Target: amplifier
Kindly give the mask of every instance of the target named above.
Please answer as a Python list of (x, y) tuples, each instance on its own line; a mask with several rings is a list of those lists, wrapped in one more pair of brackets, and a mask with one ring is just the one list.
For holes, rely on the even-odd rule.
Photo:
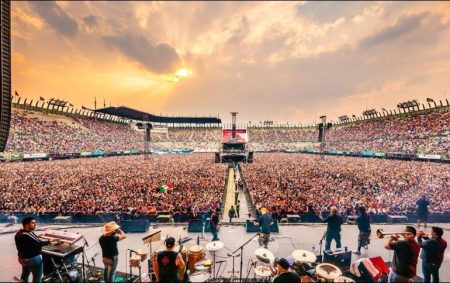
[(324, 250), (323, 259), (324, 262), (333, 264), (339, 267), (342, 271), (346, 271), (350, 269), (352, 253), (351, 251), (347, 251), (340, 249), (338, 249), (333, 251), (329, 250), (325, 251)]

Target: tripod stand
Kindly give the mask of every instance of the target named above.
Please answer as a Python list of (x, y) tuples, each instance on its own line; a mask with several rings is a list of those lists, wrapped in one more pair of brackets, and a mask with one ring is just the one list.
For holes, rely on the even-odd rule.
[[(236, 256), (233, 256), (236, 252), (240, 250), (240, 267), (239, 278), (239, 282), (242, 282), (242, 278), (243, 260), (243, 248), (257, 236), (261, 235), (259, 234), (261, 233), (257, 233), (238, 248), (230, 254), (227, 256), (232, 256), (233, 258), (233, 275), (231, 276), (234, 276), (234, 257)], [(237, 256), (239, 256), (238, 254)]]

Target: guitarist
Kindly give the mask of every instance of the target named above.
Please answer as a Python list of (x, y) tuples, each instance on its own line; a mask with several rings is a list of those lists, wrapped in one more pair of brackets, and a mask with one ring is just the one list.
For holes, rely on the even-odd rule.
[(168, 237), (165, 241), (166, 250), (158, 253), (156, 260), (153, 261), (153, 268), (158, 282), (181, 282), (185, 269), (185, 263), (180, 253), (173, 250), (175, 245), (176, 240), (172, 237)]

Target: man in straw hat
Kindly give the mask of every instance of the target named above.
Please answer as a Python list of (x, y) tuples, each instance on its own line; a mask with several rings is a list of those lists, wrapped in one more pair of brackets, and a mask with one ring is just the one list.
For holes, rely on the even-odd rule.
[(115, 278), (115, 274), (117, 266), (118, 260), (118, 253), (117, 242), (126, 238), (125, 233), (121, 230), (119, 225), (115, 221), (111, 221), (103, 226), (101, 231), (102, 235), (99, 239), (99, 243), (101, 247), (102, 251), (103, 262), (105, 267), (104, 274), (104, 278), (105, 282), (114, 282)]
[(165, 241), (166, 250), (158, 253), (156, 260), (153, 260), (153, 268), (155, 272), (156, 278), (158, 282), (181, 282), (182, 276), (185, 269), (185, 264), (181, 255), (178, 251), (174, 251), (174, 247), (176, 242), (175, 238), (169, 236)]

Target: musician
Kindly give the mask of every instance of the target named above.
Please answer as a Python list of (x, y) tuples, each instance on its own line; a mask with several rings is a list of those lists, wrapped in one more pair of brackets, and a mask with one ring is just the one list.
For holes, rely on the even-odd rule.
[(105, 267), (104, 272), (104, 278), (105, 282), (114, 282), (115, 278), (115, 274), (118, 262), (118, 257), (119, 253), (118, 251), (117, 242), (122, 240), (126, 238), (125, 234), (116, 223), (113, 221), (106, 224), (102, 227), (102, 235), (99, 239), (99, 243), (101, 247), (102, 251), (102, 259)]
[(278, 275), (274, 278), (273, 282), (276, 283), (297, 283), (301, 282), (300, 278), (298, 274), (289, 270), (289, 263), (286, 259), (282, 258), (277, 261), (276, 266), (276, 273), (273, 275)]
[(326, 237), (325, 250), (330, 250), (332, 240), (334, 239), (336, 243), (336, 247), (337, 249), (341, 248), (341, 225), (343, 224), (343, 220), (338, 213), (337, 208), (332, 206), (331, 211), (331, 215), (324, 219), (320, 213), (319, 218), (325, 223), (327, 223)]
[(428, 207), (430, 204), (431, 203), (427, 200), (425, 195), (422, 195), (420, 199), (416, 201), (417, 211), (417, 225), (420, 229), (420, 222), (424, 222), (424, 227), (427, 228), (428, 212)]
[(270, 237), (271, 227), (270, 227), (272, 223), (272, 217), (270, 213), (268, 213), (266, 208), (262, 207), (260, 210), (261, 214), (258, 219), (258, 223), (260, 227), (260, 235), (258, 240), (260, 247), (264, 246), (267, 250)]
[(21, 282), (28, 282), (29, 275), (32, 274), (33, 278), (33, 282), (42, 282), (43, 270), (42, 247), (50, 244), (50, 241), (44, 240), (39, 239), (37, 235), (33, 231), (36, 227), (36, 221), (34, 217), (25, 217), (22, 221), (22, 228), (16, 233), (15, 237), (15, 241), (16, 247), (18, 251), (18, 260), (22, 267)]
[(220, 218), (219, 217), (220, 212), (220, 208), (217, 208), (211, 216), (210, 219), (210, 230), (213, 235), (213, 237), (212, 241), (217, 241), (219, 240), (218, 236), (219, 222)]
[(153, 260), (153, 267), (157, 281), (160, 282), (181, 282), (180, 274), (184, 273), (185, 264), (181, 255), (178, 251), (173, 251), (175, 244), (176, 240), (172, 237), (168, 237), (165, 241), (166, 250), (162, 251), (157, 254), (157, 260)]
[(444, 258), (444, 252), (447, 247), (447, 243), (442, 237), (443, 233), (443, 229), (439, 227), (432, 227), (431, 238), (430, 238), (422, 231), (418, 231), (418, 241), (422, 251), (420, 256), (422, 260), (422, 270), (423, 274), (424, 282), (431, 282), (431, 275), (433, 278), (433, 282), (439, 282), (439, 270)]
[(359, 213), (359, 215), (356, 221), (358, 226), (359, 231), (358, 242), (358, 247), (356, 251), (353, 251), (354, 255), (355, 254), (361, 255), (361, 246), (365, 246), (366, 249), (369, 239), (371, 233), (370, 218), (368, 215), (364, 206), (360, 206), (358, 209)]
[(415, 239), (416, 233), (416, 229), (411, 226), (406, 226), (404, 233), (405, 240), (399, 240), (398, 235), (394, 235), (389, 238), (385, 243), (384, 247), (389, 250), (394, 250), (393, 263), (392, 261), (391, 273), (390, 271), (388, 282), (412, 282), (412, 280), (416, 274), (416, 268), (419, 254), (420, 250), (420, 246)]

